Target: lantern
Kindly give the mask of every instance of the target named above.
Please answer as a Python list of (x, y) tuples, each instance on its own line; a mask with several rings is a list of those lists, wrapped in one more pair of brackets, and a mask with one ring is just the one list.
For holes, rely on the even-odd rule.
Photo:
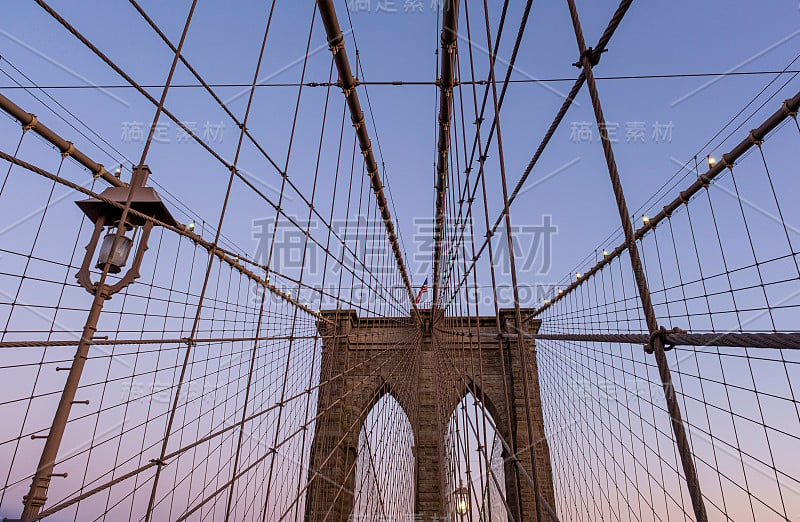
[[(98, 197), (75, 202), (77, 205), (94, 224), (95, 228), (80, 270), (76, 275), (79, 283), (91, 293), (97, 292), (97, 285), (91, 282), (89, 270), (93, 256), (104, 230), (105, 234), (94, 267), (112, 274), (119, 274), (126, 265), (134, 243), (133, 238), (141, 228), (137, 249), (132, 265), (118, 283), (103, 290), (109, 296), (128, 285), (139, 276), (138, 270), (147, 246), (147, 240), (154, 224), (181, 227), (171, 215), (154, 188), (143, 186), (151, 170), (145, 165), (134, 169), (131, 185), (125, 186), (116, 186), (105, 189)], [(130, 210), (152, 218), (151, 220), (134, 213), (128, 213), (124, 223), (121, 223), (123, 208), (130, 198)]]
[(462, 486), (462, 487), (457, 488), (454, 492), (455, 509), (456, 513), (462, 516), (466, 515), (469, 511), (470, 507), (470, 497), (468, 488)]

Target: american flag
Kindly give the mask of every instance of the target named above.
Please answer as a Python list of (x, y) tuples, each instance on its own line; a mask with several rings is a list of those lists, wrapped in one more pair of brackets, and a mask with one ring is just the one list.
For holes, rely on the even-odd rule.
[(420, 289), (418, 294), (416, 298), (415, 304), (419, 304), (420, 301), (423, 294), (424, 293), (428, 291), (428, 278), (426, 277), (425, 281)]

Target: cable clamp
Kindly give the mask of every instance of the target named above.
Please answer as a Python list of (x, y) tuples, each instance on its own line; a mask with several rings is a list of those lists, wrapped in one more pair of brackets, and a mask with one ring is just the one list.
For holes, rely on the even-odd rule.
[(31, 120), (30, 122), (22, 127), (23, 131), (23, 133), (33, 129), (37, 126), (38, 122), (38, 121), (35, 115), (31, 113), (29, 113)]
[(67, 141), (68, 146), (61, 154), (64, 159), (70, 156), (74, 153), (75, 149), (73, 142)]
[(156, 464), (157, 466), (162, 467), (166, 467), (168, 464), (169, 463), (164, 460), (160, 459), (150, 459), (150, 463)]
[(92, 174), (93, 178), (93, 179), (97, 180), (98, 178), (102, 176), (103, 172), (106, 172), (103, 164), (98, 163), (98, 170)]
[(440, 39), (441, 45), (445, 51), (449, 52), (450, 53), (454, 52), (457, 48), (457, 39), (452, 41), (453, 42), (448, 41), (443, 37), (441, 38)]
[(337, 38), (338, 41), (335, 43), (329, 41), (329, 48), (333, 55), (335, 56), (340, 50), (344, 48), (344, 37), (340, 34)]
[(654, 354), (654, 344), (657, 338), (660, 340), (665, 352), (673, 349), (675, 344), (669, 344), (665, 341), (668, 334), (686, 334), (686, 331), (678, 327), (674, 327), (668, 331), (663, 325), (659, 329), (651, 333), (648, 344), (644, 346), (644, 349), (647, 354)]
[(784, 113), (785, 114), (795, 119), (796, 119), (798, 111), (797, 108), (793, 109), (790, 106), (791, 99), (785, 99), (782, 105), (782, 109)]
[(764, 140), (756, 138), (755, 134), (755, 130), (751, 130), (748, 136), (752, 143), (760, 148), (761, 148), (762, 145)]
[(571, 65), (579, 69), (583, 68), (583, 62), (585, 57), (588, 57), (590, 65), (594, 67), (599, 63), (601, 55), (607, 51), (607, 49), (603, 49), (595, 50), (591, 47), (589, 47), (581, 54), (579, 60)]

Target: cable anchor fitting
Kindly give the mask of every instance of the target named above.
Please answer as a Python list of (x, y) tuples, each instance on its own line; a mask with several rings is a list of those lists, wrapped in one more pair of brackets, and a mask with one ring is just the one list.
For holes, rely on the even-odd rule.
[(336, 37), (334, 41), (329, 40), (329, 49), (335, 57), (338, 52), (344, 48), (344, 38), (342, 34), (341, 34)]
[(650, 336), (648, 344), (644, 346), (645, 353), (649, 354), (653, 354), (655, 350), (654, 345), (656, 338), (660, 340), (665, 352), (673, 349), (675, 345), (673, 344), (668, 344), (666, 341), (668, 334), (686, 334), (686, 331), (678, 327), (674, 327), (668, 331), (663, 325), (658, 330), (654, 331)]
[(583, 62), (585, 57), (588, 57), (590, 65), (593, 67), (597, 66), (600, 60), (602, 53), (608, 52), (606, 48), (603, 49), (595, 50), (591, 47), (588, 47), (580, 56), (578, 61), (572, 64), (575, 67), (579, 69), (583, 68)]
[(70, 156), (74, 153), (75, 149), (73, 142), (67, 141), (68, 147), (60, 153), (63, 159), (65, 159)]
[(23, 133), (36, 128), (38, 121), (35, 115), (31, 113), (29, 113), (30, 118), (31, 118), (28, 124), (24, 124), (22, 127)]

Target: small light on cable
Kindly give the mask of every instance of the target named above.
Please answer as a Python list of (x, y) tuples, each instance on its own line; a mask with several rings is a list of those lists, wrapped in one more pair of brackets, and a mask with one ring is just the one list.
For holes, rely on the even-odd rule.
[(606, 258), (610, 257), (610, 255), (608, 251), (607, 250), (603, 250), (603, 257)]
[(195, 228), (195, 223), (193, 220), (192, 222), (188, 224), (187, 228), (189, 232), (194, 232)]
[(710, 156), (707, 156), (707, 162), (709, 166), (713, 168), (717, 162), (716, 158), (712, 156), (708, 155)]
[(579, 280), (580, 280), (582, 276), (581, 272), (577, 272), (576, 275), (576, 279)]
[(644, 224), (645, 225), (649, 225), (650, 221), (649, 217), (643, 214), (642, 216), (642, 220)]

